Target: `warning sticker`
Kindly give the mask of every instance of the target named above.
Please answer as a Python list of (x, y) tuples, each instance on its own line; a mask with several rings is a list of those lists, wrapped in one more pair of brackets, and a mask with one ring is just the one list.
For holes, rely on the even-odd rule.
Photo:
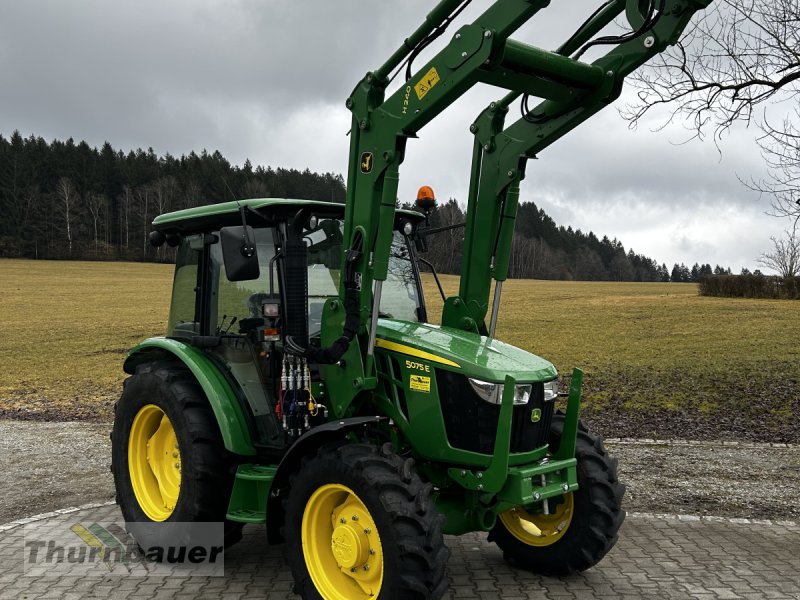
[(372, 152), (364, 152), (361, 156), (360, 166), (362, 173), (367, 174), (371, 172), (373, 167), (374, 161), (374, 156)]
[(441, 80), (435, 67), (432, 67), (414, 87), (417, 96), (419, 100), (422, 100), (427, 93)]
[(410, 375), (410, 386), (411, 390), (420, 392), (424, 392), (429, 393), (430, 389), (431, 378), (428, 376), (414, 375)]

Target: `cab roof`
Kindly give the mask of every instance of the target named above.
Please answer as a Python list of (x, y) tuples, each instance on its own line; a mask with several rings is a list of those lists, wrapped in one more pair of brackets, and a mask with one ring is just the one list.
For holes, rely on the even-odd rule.
[[(327, 217), (344, 218), (345, 204), (324, 201), (278, 198), (263, 198), (227, 202), (196, 207), (162, 214), (156, 217), (152, 224), (157, 231), (170, 232), (209, 231), (224, 226), (242, 224), (239, 212), (241, 206), (262, 216), (268, 222), (278, 221), (289, 217), (302, 208), (309, 208), (317, 215)], [(418, 221), (424, 218), (422, 214), (411, 210), (397, 209), (397, 213), (414, 221)]]

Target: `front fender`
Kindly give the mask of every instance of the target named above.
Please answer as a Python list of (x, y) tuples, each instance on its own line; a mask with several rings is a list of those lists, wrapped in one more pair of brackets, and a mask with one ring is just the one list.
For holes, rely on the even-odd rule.
[(229, 383), (213, 362), (199, 350), (185, 343), (170, 338), (156, 337), (144, 341), (129, 351), (123, 366), (124, 371), (129, 374), (133, 374), (137, 365), (152, 359), (154, 353), (162, 355), (166, 354), (174, 356), (184, 364), (194, 375), (208, 399), (220, 429), (225, 448), (232, 453), (249, 456), (256, 454), (247, 425), (247, 421), (236, 395)]
[(369, 416), (337, 419), (312, 429), (297, 439), (287, 451), (277, 468), (275, 476), (271, 485), (271, 490), (267, 503), (267, 538), (269, 543), (274, 544), (284, 541), (280, 532), (285, 516), (281, 500), (282, 489), (288, 488), (290, 475), (299, 469), (303, 457), (315, 453), (323, 444), (343, 438), (354, 429), (387, 420), (384, 416)]

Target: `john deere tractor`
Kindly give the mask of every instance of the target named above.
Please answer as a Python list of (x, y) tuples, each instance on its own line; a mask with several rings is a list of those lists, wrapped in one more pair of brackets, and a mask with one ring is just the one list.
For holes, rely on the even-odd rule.
[[(528, 160), (618, 97), (625, 77), (677, 39), (693, 14), (711, 0), (608, 0), (560, 48), (549, 52), (508, 37), (549, 3), (545, 0), (495, 0), (471, 23), (461, 26), (426, 65), (414, 69), (416, 56), (447, 29), (469, 1), (442, 0), (382, 67), (365, 75), (345, 103), (352, 115), (346, 204), (269, 198), (222, 203), (161, 215), (154, 220), (150, 242), (178, 247), (167, 335), (146, 340), (130, 351), (123, 368), (129, 375), (116, 410), (113, 434), (113, 471), (121, 510), (127, 522), (163, 523), (223, 522), (228, 545), (238, 540), (243, 524), (264, 524), (271, 543), (283, 543), (301, 597), (344, 600), (442, 597), (447, 585), (445, 536), (484, 531), (513, 565), (539, 573), (562, 576), (592, 567), (614, 546), (624, 515), (621, 505), (624, 488), (600, 439), (579, 421), (582, 372), (573, 370), (569, 391), (561, 393), (553, 364), (495, 338), (521, 183)], [(469, 129), (474, 135), (459, 292), (445, 299), (440, 325), (429, 323), (418, 266), (436, 231), (425, 224), (435, 202), (431, 190), (423, 190), (414, 211), (397, 210), (398, 176), (409, 138), (478, 82), (506, 89), (508, 94), (482, 111)], [(631, 28), (626, 34), (597, 36), (623, 13)], [(138, 535), (142, 546), (152, 543), (160, 527), (148, 527)], [(505, 126), (512, 102), (520, 105), (520, 118)], [(591, 62), (578, 60), (589, 50), (602, 55)], [(554, 408), (560, 395), (566, 396), (564, 413)]]

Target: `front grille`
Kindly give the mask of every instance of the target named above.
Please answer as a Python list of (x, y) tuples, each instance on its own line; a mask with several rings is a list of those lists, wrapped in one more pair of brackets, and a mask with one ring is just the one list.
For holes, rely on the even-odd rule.
[[(450, 445), (455, 448), (486, 454), (493, 454), (496, 434), (501, 407), (482, 400), (472, 389), (465, 376), (453, 372), (436, 369), (436, 379), (446, 432)], [(528, 404), (513, 407), (510, 449), (512, 453), (526, 452), (547, 444), (550, 424), (553, 412), (553, 402), (544, 403), (544, 389), (542, 383), (534, 383)], [(541, 411), (541, 419), (535, 423), (531, 421), (531, 413), (537, 409)]]

